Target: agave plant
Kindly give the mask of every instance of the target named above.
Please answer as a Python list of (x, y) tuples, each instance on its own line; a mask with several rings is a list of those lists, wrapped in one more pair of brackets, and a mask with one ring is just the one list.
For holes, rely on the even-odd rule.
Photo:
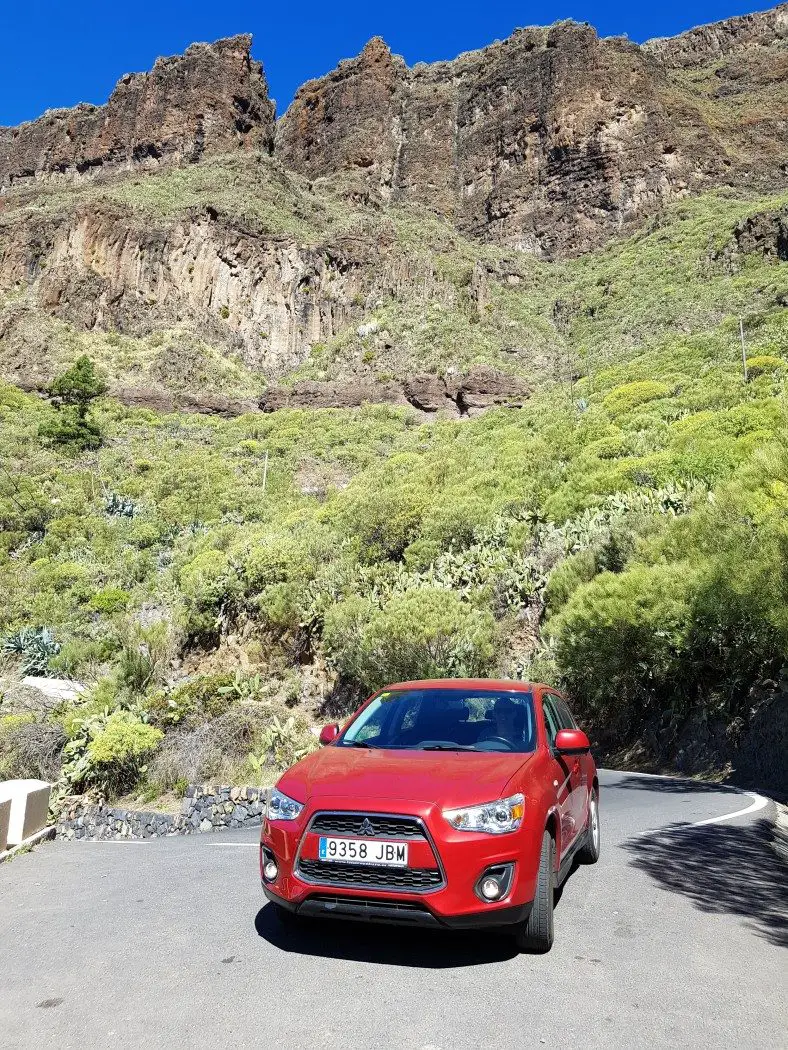
[(49, 669), (50, 660), (60, 652), (61, 646), (55, 639), (51, 629), (44, 627), (26, 627), (14, 634), (7, 636), (2, 643), (2, 651), (8, 653), (21, 656), (21, 672), (26, 675), (45, 676), (49, 674)]
[(109, 516), (132, 518), (140, 513), (140, 507), (130, 498), (114, 492), (107, 493), (104, 503), (104, 512)]

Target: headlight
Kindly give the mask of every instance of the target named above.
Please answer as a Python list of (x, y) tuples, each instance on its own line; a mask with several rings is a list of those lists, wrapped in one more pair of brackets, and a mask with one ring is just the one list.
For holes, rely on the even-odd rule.
[(524, 796), (520, 793), (507, 798), (473, 807), (443, 811), (444, 818), (457, 830), (499, 834), (513, 831), (518, 829), (522, 821), (524, 813)]
[(275, 788), (272, 788), (268, 795), (266, 806), (266, 818), (273, 820), (296, 820), (304, 808), (303, 804), (297, 802)]

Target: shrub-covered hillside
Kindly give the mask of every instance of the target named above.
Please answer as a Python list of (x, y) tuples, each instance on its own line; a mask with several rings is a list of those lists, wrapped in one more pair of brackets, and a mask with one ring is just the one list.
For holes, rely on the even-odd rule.
[[(541, 316), (569, 366), (544, 378), (524, 408), (491, 411), (474, 420), (424, 419), (409, 409), (287, 410), (228, 419), (131, 409), (94, 392), (81, 420), (99, 440), (69, 435), (70, 406), (0, 384), (0, 628), (4, 700), (0, 701), (0, 774), (63, 777), (64, 790), (134, 791), (148, 800), (199, 779), (262, 779), (315, 743), (308, 724), (348, 708), (368, 689), (389, 680), (432, 674), (530, 677), (564, 684), (601, 746), (639, 763), (718, 773), (732, 760), (743, 776), (778, 782), (779, 748), (759, 727), (784, 702), (788, 661), (788, 275), (770, 242), (754, 248), (736, 230), (767, 206), (715, 197), (688, 203), (632, 240), (493, 291), (489, 316)], [(87, 686), (79, 701), (46, 705), (19, 684), (24, 673), (72, 677)], [(749, 378), (743, 376), (738, 316), (743, 316)]]

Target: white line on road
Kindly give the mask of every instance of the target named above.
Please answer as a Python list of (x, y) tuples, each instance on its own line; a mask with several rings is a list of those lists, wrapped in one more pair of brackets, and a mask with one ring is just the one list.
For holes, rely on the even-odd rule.
[(743, 795), (753, 800), (749, 806), (721, 816), (709, 818), (695, 822), (690, 826), (696, 827), (719, 823), (741, 817), (764, 808), (768, 805), (770, 800), (767, 798), (751, 792), (742, 792)]
[(749, 806), (729, 813), (689, 823), (649, 829), (639, 832), (636, 837), (643, 837), (669, 833), (681, 832), (691, 828), (717, 824), (738, 818), (760, 810), (768, 806), (770, 799), (751, 792), (738, 792), (743, 796), (753, 800)]

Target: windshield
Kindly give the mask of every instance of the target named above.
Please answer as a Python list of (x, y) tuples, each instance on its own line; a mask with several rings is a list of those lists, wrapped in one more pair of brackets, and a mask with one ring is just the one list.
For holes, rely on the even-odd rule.
[(420, 750), (459, 750), (527, 753), (536, 749), (536, 734), (532, 693), (523, 691), (479, 691), (457, 688), (427, 688), (383, 692), (368, 705), (351, 724), (338, 741), (338, 746)]

